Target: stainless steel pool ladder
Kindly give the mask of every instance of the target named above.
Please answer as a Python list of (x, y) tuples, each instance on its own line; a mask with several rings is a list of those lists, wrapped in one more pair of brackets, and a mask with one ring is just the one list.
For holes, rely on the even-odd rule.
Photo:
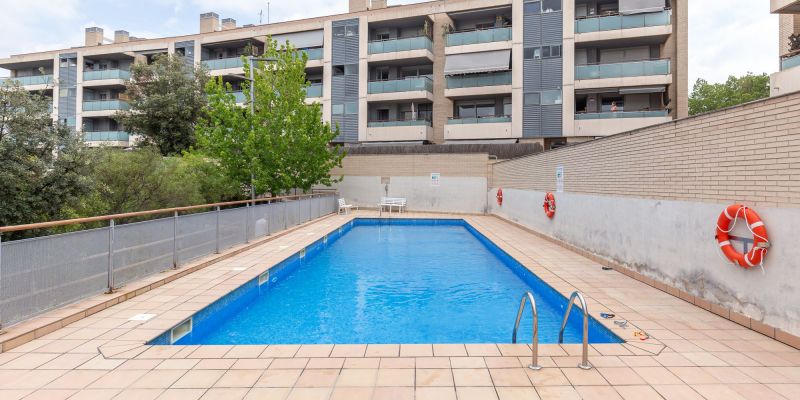
[(538, 315), (535, 300), (533, 296), (530, 292), (526, 292), (522, 297), (518, 311), (512, 337), (512, 343), (517, 343), (517, 333), (526, 302), (530, 302), (532, 313), (532, 343), (531, 347), (532, 353), (532, 359), (531, 364), (527, 367), (533, 370), (539, 370), (543, 367), (538, 364)]
[(576, 298), (580, 301), (583, 314), (583, 332), (582, 355), (582, 361), (578, 366), (582, 369), (588, 370), (592, 368), (592, 366), (588, 360), (588, 326), (589, 316), (586, 302), (582, 294), (578, 291), (574, 291), (569, 298), (569, 304), (566, 310), (561, 326), (559, 334), (559, 343), (563, 343), (563, 335), (575, 298)]

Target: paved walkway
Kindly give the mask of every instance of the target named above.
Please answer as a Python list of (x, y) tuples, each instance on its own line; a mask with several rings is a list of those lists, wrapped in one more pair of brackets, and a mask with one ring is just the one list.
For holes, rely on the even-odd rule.
[[(635, 399), (800, 399), (800, 351), (792, 348), (619, 273), (600, 269), (600, 265), (499, 219), (486, 216), (464, 216), (467, 221), (564, 295), (576, 289), (585, 293), (593, 316), (607, 310), (631, 322), (626, 330), (602, 320), (628, 342), (590, 346), (590, 360), (596, 368), (586, 371), (577, 368), (581, 345), (540, 345), (542, 371), (527, 370), (530, 354), (529, 345), (288, 345), (252, 346), (148, 346), (144, 343), (296, 251), (348, 221), (354, 215), (329, 217), (73, 323), (0, 355), (0, 399), (181, 399), (376, 399)], [(639, 328), (652, 335), (648, 341), (639, 341), (632, 333)], [(144, 313), (157, 315), (148, 321), (130, 321), (131, 316)], [(367, 210), (356, 216), (373, 216)]]

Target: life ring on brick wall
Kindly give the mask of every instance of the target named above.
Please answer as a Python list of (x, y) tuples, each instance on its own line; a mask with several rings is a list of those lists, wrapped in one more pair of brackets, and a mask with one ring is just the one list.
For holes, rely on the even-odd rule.
[[(735, 204), (727, 207), (720, 215), (717, 222), (716, 237), (719, 246), (724, 256), (733, 263), (747, 269), (757, 266), (763, 267), (763, 262), (770, 245), (766, 228), (760, 217), (755, 211), (748, 207), (740, 204)], [(739, 252), (731, 245), (730, 238), (730, 234), (740, 216), (744, 219), (750, 232), (753, 236), (753, 247), (748, 253), (744, 254)]]
[(555, 198), (552, 192), (548, 192), (545, 196), (544, 200), (543, 207), (545, 213), (548, 218), (553, 218), (556, 211), (556, 207)]
[(503, 202), (503, 195), (502, 188), (498, 188), (497, 195), (496, 193), (496, 198), (498, 206), (502, 206)]

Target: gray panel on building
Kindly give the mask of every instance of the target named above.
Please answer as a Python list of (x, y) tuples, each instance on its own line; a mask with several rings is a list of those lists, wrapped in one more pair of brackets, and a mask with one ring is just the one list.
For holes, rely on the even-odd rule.
[[(560, 56), (555, 58), (531, 59), (524, 59), (523, 64), (523, 93), (539, 93), (543, 91), (562, 90), (563, 82), (563, 60)], [(550, 13), (526, 15), (523, 18), (523, 47), (528, 48), (563, 45), (563, 12), (552, 12)], [(562, 135), (562, 120), (563, 108), (561, 104), (549, 104), (545, 105), (533, 104), (524, 104), (523, 109), (523, 137), (557, 137)]]
[(59, 76), (58, 80), (59, 88), (59, 93), (55, 93), (58, 97), (58, 121), (75, 128), (75, 119), (77, 112), (77, 72), (78, 68), (77, 63), (77, 53), (65, 53), (59, 55)]
[[(347, 104), (357, 106), (359, 101), (359, 78), (358, 74), (359, 52), (359, 18), (331, 22), (333, 31), (332, 44), (332, 65), (336, 67), (348, 65), (347, 70), (348, 74), (344, 75), (333, 76), (331, 84), (332, 95), (331, 102), (333, 108), (343, 107)], [(354, 143), (358, 142), (358, 111), (354, 113), (333, 114), (331, 118), (332, 124), (339, 124), (340, 134), (335, 141), (340, 142)]]

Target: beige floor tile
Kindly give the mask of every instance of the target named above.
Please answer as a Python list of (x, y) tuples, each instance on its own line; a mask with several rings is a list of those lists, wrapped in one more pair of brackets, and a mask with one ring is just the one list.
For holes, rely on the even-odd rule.
[(593, 386), (608, 385), (608, 383), (599, 372), (595, 369), (586, 370), (578, 368), (561, 368), (561, 371), (567, 378), (573, 386), (580, 386), (591, 385)]
[(416, 375), (415, 380), (417, 387), (430, 386), (453, 386), (454, 383), (451, 369), (416, 369)]
[(344, 358), (310, 358), (305, 368), (310, 369), (339, 369), (343, 367), (345, 360)]
[(536, 391), (533, 387), (497, 387), (496, 390), (499, 400), (538, 400), (539, 396)]
[(657, 391), (665, 400), (701, 400), (705, 399), (701, 395), (688, 385), (652, 385), (653, 389)]
[(487, 367), (491, 369), (498, 368), (518, 368), (523, 366), (518, 357), (484, 357), (484, 361)]
[(64, 389), (41, 389), (33, 392), (25, 397), (26, 400), (61, 400), (69, 398), (77, 392), (76, 390)]
[(385, 387), (406, 387), (415, 385), (415, 369), (391, 369), (383, 368), (378, 370), (376, 381), (376, 386)]
[[(245, 397), (245, 400), (285, 400), (292, 388), (252, 388)], [(175, 400), (181, 400), (180, 398)]]
[(575, 389), (579, 394), (583, 400), (611, 400), (622, 399), (620, 395), (616, 391), (613, 387), (609, 386), (576, 386)]
[(309, 361), (309, 358), (276, 358), (270, 363), (269, 369), (299, 369), (306, 368)]
[(373, 392), (374, 389), (370, 387), (335, 387), (331, 395), (330, 400), (371, 400)]
[(542, 387), (536, 387), (536, 390), (541, 400), (580, 400), (581, 398), (577, 391), (571, 386), (546, 386)]
[(248, 388), (254, 386), (265, 370), (228, 370), (214, 385), (214, 387), (223, 388)]
[(454, 387), (418, 387), (413, 391), (411, 393), (412, 397), (408, 398), (414, 398), (414, 393), (416, 396), (416, 400), (456, 400), (456, 395)]
[(297, 387), (315, 388), (324, 387), (331, 387), (335, 384), (340, 371), (339, 369), (318, 369), (316, 370), (305, 370), (300, 376), (295, 385)]
[(293, 387), (303, 371), (300, 369), (279, 369), (275, 370), (271, 369), (264, 372), (255, 385), (257, 387)]
[(248, 392), (250, 388), (211, 388), (206, 391), (201, 398), (201, 400), (238, 400), (243, 399)]
[(400, 350), (400, 345), (390, 344), (368, 344), (365, 354), (365, 357), (398, 357)]
[(138, 380), (148, 372), (144, 370), (116, 370), (108, 373), (95, 381), (88, 386), (89, 388), (104, 389), (122, 389), (126, 388)]
[(650, 386), (646, 385), (633, 385), (627, 386), (623, 385), (613, 387), (624, 400), (661, 400), (664, 398), (659, 393)]
[(490, 375), (495, 386), (505, 386), (520, 387), (531, 386), (531, 383), (526, 372), (526, 368), (506, 368), (502, 369), (490, 369)]
[(491, 375), (489, 374), (489, 370), (484, 368), (485, 369), (458, 369), (452, 370), (454, 382), (457, 387), (461, 386), (465, 387), (469, 386), (476, 387), (493, 386)]
[(238, 346), (233, 346), (233, 348), (225, 354), (224, 358), (257, 358), (263, 353), (267, 346), (261, 345), (236, 345)]
[(434, 368), (451, 368), (450, 364), (449, 357), (416, 357), (416, 368), (423, 368), (427, 369)]
[(333, 350), (334, 345), (316, 344), (311, 345), (302, 345), (294, 356), (295, 357), (328, 357)]
[(792, 399), (797, 397), (800, 392), (800, 384), (768, 384), (767, 386), (774, 391), (787, 398), (788, 399)]
[(195, 400), (199, 399), (205, 393), (207, 389), (176, 389), (170, 388), (161, 393), (157, 399), (160, 400)]
[(157, 388), (165, 389), (170, 387), (188, 371), (183, 370), (154, 370), (148, 372), (130, 385), (131, 388), (146, 388), (159, 389)]
[(365, 353), (366, 353), (367, 345), (359, 344), (354, 344), (350, 345), (335, 345), (329, 357), (364, 357)]
[(380, 358), (380, 368), (415, 368), (415, 359), (408, 357), (401, 357), (397, 358)]
[(426, 344), (400, 344), (400, 357), (433, 357), (433, 350), (432, 345)]
[(465, 345), (468, 355), (472, 357), (482, 356), (487, 357), (497, 357), (502, 355), (496, 345), (492, 344), (467, 344)]
[[(86, 389), (78, 392), (73, 395), (68, 399), (72, 400), (106, 400), (114, 398), (122, 390), (116, 389)], [(1, 394), (0, 397), (1, 398), (6, 399)]]
[(325, 400), (329, 399), (330, 394), (332, 390), (331, 388), (320, 388), (300, 387), (292, 389), (292, 390), (286, 400)]
[(46, 385), (45, 388), (50, 389), (83, 389), (101, 377), (108, 373), (107, 371), (97, 370), (73, 370), (67, 372)]
[(238, 370), (255, 369), (267, 369), (271, 363), (273, 359), (239, 359), (232, 365), (230, 369)]
[(121, 391), (118, 395), (114, 397), (114, 400), (152, 400), (158, 398), (166, 389), (139, 389), (129, 388)]
[(664, 367), (638, 367), (633, 370), (646, 381), (649, 385), (680, 384), (684, 383), (679, 378)]
[(559, 368), (550, 367), (546, 367), (539, 370), (526, 369), (525, 371), (534, 386), (557, 386), (570, 385), (569, 381)]
[(457, 400), (498, 400), (497, 393), (493, 387), (456, 387)]
[(727, 385), (717, 384), (711, 385), (691, 385), (692, 388), (707, 400), (743, 400), (744, 398)]
[(669, 367), (668, 370), (677, 376), (686, 384), (710, 384), (721, 383), (718, 379), (704, 370), (702, 367)]
[(599, 373), (612, 385), (642, 385), (646, 382), (630, 368), (626, 367), (620, 368), (596, 368)]
[(199, 370), (205, 369), (214, 370), (225, 370), (230, 368), (237, 361), (233, 359), (223, 359), (218, 358), (214, 359), (203, 359), (198, 362), (192, 369)]
[(484, 357), (450, 357), (451, 368), (487, 368), (487, 366), (483, 358)]
[(346, 358), (342, 367), (342, 368), (346, 369), (373, 368), (379, 368), (381, 363), (381, 358)]
[(340, 372), (338, 379), (336, 382), (336, 386), (349, 387), (371, 387), (375, 386), (378, 372), (378, 369), (347, 369)]
[(376, 387), (373, 391), (373, 400), (414, 400), (414, 388), (408, 387)]
[(444, 357), (448, 356), (453, 357), (462, 357), (467, 355), (466, 347), (462, 344), (433, 344), (433, 352), (436, 357)]
[(191, 370), (185, 374), (172, 385), (172, 388), (194, 388), (199, 389), (212, 387), (216, 382), (226, 371), (222, 370)]
[(754, 380), (745, 374), (739, 369), (734, 367), (703, 367), (702, 369), (709, 374), (722, 383), (755, 383), (755, 380)]
[(751, 400), (783, 400), (783, 396), (782, 396), (767, 386), (762, 384), (733, 384), (729, 386), (740, 395), (745, 398)]
[(283, 358), (292, 357), (296, 354), (300, 347), (299, 345), (270, 345), (260, 356), (260, 358)]

